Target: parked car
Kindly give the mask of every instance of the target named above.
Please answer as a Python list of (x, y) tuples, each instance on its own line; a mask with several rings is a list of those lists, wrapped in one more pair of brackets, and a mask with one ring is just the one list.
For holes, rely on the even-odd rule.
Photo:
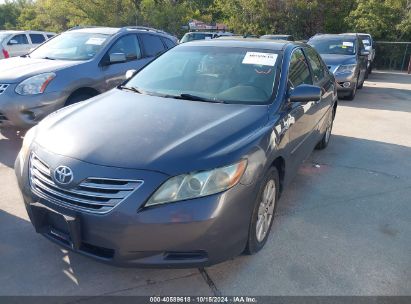
[(371, 74), (372, 72), (373, 67), (373, 63), (375, 59), (376, 52), (376, 48), (375, 43), (371, 35), (366, 33), (349, 33), (347, 34), (354, 35), (358, 35), (359, 37), (362, 41), (366, 50), (370, 53), (368, 56), (368, 62), (367, 64), (368, 74)]
[(45, 42), (47, 40), (55, 36), (57, 34), (49, 32), (31, 31), (0, 31), (0, 59), (4, 59), (12, 57), (21, 56), (26, 54), (30, 52), (30, 50)]
[(264, 39), (279, 40), (294, 41), (294, 37), (291, 35), (273, 35), (269, 34), (271, 35), (264, 35), (259, 38)]
[(201, 40), (214, 39), (220, 37), (232, 36), (233, 34), (229, 32), (201, 32), (195, 31), (197, 32), (189, 32), (184, 35), (180, 41), (180, 43), (184, 43), (197, 40)]
[(351, 100), (355, 97), (357, 89), (361, 89), (367, 75), (367, 64), (369, 52), (365, 48), (364, 44), (358, 35), (336, 34), (318, 34), (309, 39), (308, 44), (314, 47), (328, 66), (329, 70), (334, 74), (337, 82), (338, 97), (345, 97)]
[(111, 28), (93, 28), (78, 28), (66, 32), (48, 41), (26, 56), (4, 60), (0, 66), (0, 127), (14, 126), (20, 128), (27, 128), (36, 124), (48, 114), (60, 108), (89, 98), (115, 87), (125, 80), (125, 71), (132, 69), (138, 70), (160, 54), (176, 45), (176, 38), (158, 30), (141, 27)]
[(295, 174), (300, 164), (315, 147), (322, 149), (328, 146), (337, 105), (335, 80), (314, 49), (305, 44), (268, 41), (258, 39), (222, 40), (217, 39), (178, 45), (144, 67), (133, 78), (112, 90), (89, 100), (55, 112), (27, 133), (15, 165), (15, 171), (28, 213), (36, 231), (64, 247), (108, 263), (131, 266), (194, 267), (215, 264), (244, 252), (251, 254), (261, 250), (268, 237), (280, 195)]

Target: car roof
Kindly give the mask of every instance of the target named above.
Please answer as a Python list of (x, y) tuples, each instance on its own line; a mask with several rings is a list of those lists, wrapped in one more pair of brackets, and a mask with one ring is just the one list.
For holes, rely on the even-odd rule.
[(82, 28), (74, 28), (68, 31), (73, 32), (89, 33), (96, 34), (100, 34), (113, 35), (119, 32), (120, 30), (120, 28), (107, 27), (86, 27)]
[(224, 38), (220, 38), (208, 40), (199, 40), (186, 43), (181, 46), (205, 46), (228, 47), (253, 48), (262, 49), (268, 49), (272, 50), (279, 51), (283, 50), (286, 46), (291, 44), (296, 45), (301, 45), (300, 43), (296, 43), (291, 41), (271, 40), (268, 39), (250, 38), (225, 37)]
[(194, 31), (192, 32), (188, 32), (185, 34), (198, 34), (196, 33), (201, 34), (217, 34), (217, 32), (212, 32), (198, 31)]
[(43, 31), (25, 30), (0, 30), (0, 33), (15, 34), (25, 33), (42, 34), (54, 34), (56, 33)]
[(266, 35), (262, 35), (261, 37), (265, 37), (263, 36), (270, 37), (290, 37), (293, 35), (285, 34), (264, 34)]
[(324, 39), (324, 40), (332, 38), (354, 39), (352, 38), (357, 35), (355, 34), (357, 33), (352, 34), (348, 34), (344, 33), (345, 34), (318, 34), (310, 38), (310, 40), (313, 39)]

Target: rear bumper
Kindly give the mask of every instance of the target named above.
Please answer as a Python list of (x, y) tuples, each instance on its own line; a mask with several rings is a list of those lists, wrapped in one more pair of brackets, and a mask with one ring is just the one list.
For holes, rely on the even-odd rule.
[(37, 124), (42, 119), (49, 114), (63, 106), (68, 96), (63, 92), (54, 92), (25, 96), (19, 95), (14, 92), (16, 84), (11, 84), (4, 93), (0, 95), (0, 127), (8, 127), (29, 128)]
[[(106, 263), (122, 266), (153, 267), (172, 267), (179, 268), (209, 266), (239, 255), (245, 248), (247, 240), (249, 223), (254, 202), (255, 184), (249, 185), (239, 184), (225, 192), (206, 197), (145, 208), (144, 203), (160, 184), (169, 177), (159, 173), (154, 173), (144, 176), (145, 172), (138, 170), (115, 169), (115, 176), (110, 168), (72, 161), (85, 167), (84, 170), (110, 177), (125, 175), (145, 180), (144, 185), (123, 201), (111, 211), (105, 214), (95, 214), (74, 210), (51, 202), (35, 195), (31, 190), (28, 179), (27, 160), (22, 168), (18, 157), (15, 168), (18, 181), (23, 194), (25, 206), (36, 231), (63, 247)], [(60, 217), (60, 224), (54, 225), (48, 217)], [(65, 226), (60, 230), (59, 225)], [(76, 165), (69, 165), (75, 169)]]

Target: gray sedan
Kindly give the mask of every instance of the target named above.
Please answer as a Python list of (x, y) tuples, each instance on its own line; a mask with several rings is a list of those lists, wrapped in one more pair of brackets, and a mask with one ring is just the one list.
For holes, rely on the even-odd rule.
[(301, 163), (315, 148), (324, 149), (328, 145), (337, 108), (334, 78), (316, 52), (309, 45), (290, 42), (277, 42), (259, 39), (215, 39), (182, 44), (165, 53), (142, 69), (126, 83), (110, 91), (52, 114), (27, 133), (15, 165), (15, 170), (29, 216), (37, 232), (66, 248), (108, 263), (132, 266), (188, 267), (211, 265), (233, 257), (244, 251), (252, 255), (262, 249), (268, 238), (280, 195), (292, 179)]

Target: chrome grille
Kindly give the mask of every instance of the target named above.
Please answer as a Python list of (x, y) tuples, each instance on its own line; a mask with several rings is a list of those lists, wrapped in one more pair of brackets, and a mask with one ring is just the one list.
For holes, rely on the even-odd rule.
[(8, 87), (10, 85), (8, 84), (0, 84), (0, 95), (4, 93)]
[(30, 157), (29, 170), (30, 185), (33, 192), (37, 195), (53, 203), (73, 209), (94, 213), (106, 213), (110, 211), (133, 192), (141, 186), (143, 181), (139, 180), (119, 179), (90, 177), (84, 180), (78, 185), (69, 189), (62, 188), (53, 181), (50, 167), (35, 154), (33, 152)]

